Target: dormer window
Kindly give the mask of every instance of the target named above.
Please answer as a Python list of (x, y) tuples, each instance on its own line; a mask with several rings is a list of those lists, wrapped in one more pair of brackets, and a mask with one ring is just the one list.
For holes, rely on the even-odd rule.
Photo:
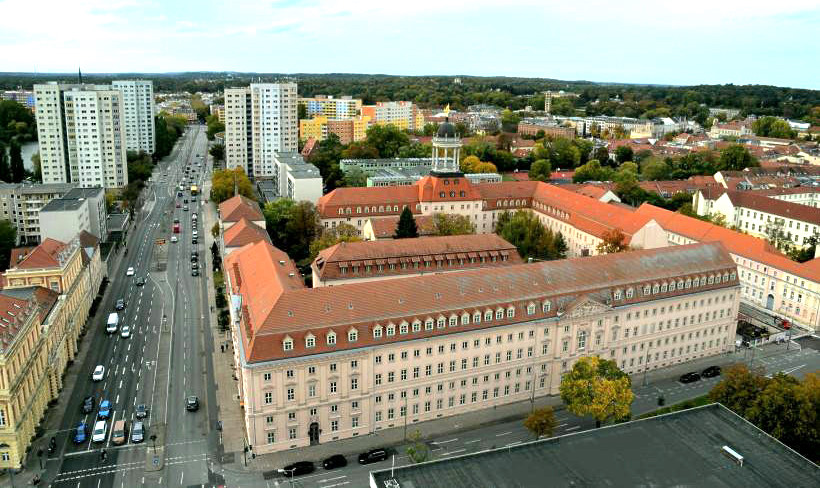
[(643, 295), (649, 295), (650, 293), (650, 287), (649, 285), (645, 285), (643, 288)]
[(503, 309), (499, 307), (496, 311), (495, 318), (496, 316), (496, 320), (499, 320), (503, 318), (504, 316), (504, 309)]
[(473, 323), (480, 323), (481, 321), (481, 312), (476, 311), (473, 315)]
[(374, 339), (378, 339), (382, 337), (383, 331), (383, 327), (379, 325), (377, 325), (373, 330), (373, 335)]
[(425, 330), (428, 331), (432, 331), (434, 327), (434, 321), (432, 318), (428, 318), (425, 322)]
[(311, 334), (308, 334), (305, 339), (305, 344), (306, 348), (311, 348), (315, 347), (316, 343), (315, 336)]
[(457, 324), (458, 320), (456, 316), (454, 315), (450, 315), (448, 323), (449, 327), (455, 327)]
[(439, 195), (442, 199), (446, 197), (446, 193), (442, 191)]
[(485, 311), (485, 321), (489, 322), (490, 321), (493, 319), (493, 314), (492, 310), (489, 310), (489, 309)]
[(403, 321), (400, 325), (400, 334), (406, 334), (408, 333), (409, 325), (406, 321)]
[(629, 299), (633, 298), (634, 294), (634, 292), (632, 288), (628, 288), (626, 291), (626, 298)]
[(466, 312), (461, 315), (461, 325), (468, 325), (470, 322), (470, 315)]
[(445, 328), (446, 322), (446, 321), (445, 317), (441, 316), (440, 316), (437, 321), (437, 326), (440, 330), (441, 329)]
[(535, 304), (531, 303), (530, 302), (527, 306), (527, 314), (529, 315), (533, 315), (535, 312)]
[(507, 318), (513, 318), (515, 314), (515, 310), (513, 306), (509, 306), (507, 309), (507, 314), (506, 312)]
[(391, 323), (386, 327), (386, 333), (387, 337), (391, 337), (395, 335), (395, 325)]
[(284, 351), (289, 351), (293, 350), (294, 342), (293, 344), (293, 339), (289, 337), (286, 337), (283, 341), (283, 347)]
[(622, 294), (621, 290), (616, 290), (613, 295), (614, 300), (620, 300), (622, 296)]
[(327, 344), (330, 345), (335, 345), (336, 343), (336, 336), (335, 332), (332, 331), (327, 334)]
[(356, 342), (358, 338), (358, 334), (356, 329), (351, 329), (348, 333), (348, 341), (351, 342)]
[(551, 302), (549, 301), (544, 301), (542, 305), (542, 311), (543, 313), (547, 313), (550, 312), (551, 308)]

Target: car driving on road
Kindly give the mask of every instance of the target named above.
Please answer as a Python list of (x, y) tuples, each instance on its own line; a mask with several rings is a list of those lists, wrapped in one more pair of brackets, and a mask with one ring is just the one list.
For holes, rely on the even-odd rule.
[(358, 457), (358, 462), (361, 464), (368, 464), (385, 460), (387, 457), (387, 451), (384, 449), (374, 449), (360, 454)]
[(106, 438), (107, 428), (107, 424), (105, 420), (98, 420), (94, 425), (94, 429), (92, 433), (92, 441), (96, 443), (104, 442)]
[(121, 338), (129, 338), (131, 335), (130, 326), (126, 325), (123, 325), (121, 329)]
[(329, 457), (323, 460), (322, 465), (324, 469), (329, 470), (334, 469), (338, 467), (343, 467), (347, 465), (347, 461), (345, 457), (341, 454), (337, 454)]
[(135, 274), (135, 270), (134, 267), (128, 267), (126, 273), (127, 276), (132, 276)]
[(102, 400), (100, 403), (97, 417), (101, 420), (108, 419), (111, 413), (110, 407), (111, 409), (111, 404), (109, 400)]
[(138, 443), (143, 442), (145, 436), (145, 432), (144, 423), (141, 421), (136, 421), (133, 425), (131, 432), (131, 443)]
[(95, 400), (94, 396), (86, 396), (83, 400), (81, 407), (81, 411), (85, 414), (90, 413), (94, 410), (95, 404)]
[(76, 444), (80, 444), (84, 443), (87, 439), (87, 431), (88, 427), (84, 422), (80, 421), (76, 426), (74, 430), (73, 441)]
[(120, 311), (124, 309), (125, 307), (125, 303), (124, 299), (121, 298), (116, 300), (115, 309), (118, 311)]
[(281, 473), (286, 477), (290, 477), (308, 474), (314, 471), (315, 469), (314, 463), (309, 461), (300, 461), (285, 466), (285, 467), (278, 470)]
[(678, 380), (682, 383), (689, 383), (701, 380), (701, 375), (696, 372), (689, 372), (682, 375)]
[(199, 408), (199, 400), (197, 396), (188, 396), (186, 399), (186, 410), (190, 412), (197, 411)]
[(718, 376), (721, 374), (721, 368), (718, 366), (713, 366), (715, 365), (708, 367), (701, 372), (701, 377), (705, 378), (709, 378), (713, 377)]
[(97, 365), (92, 373), (92, 380), (96, 382), (102, 381), (104, 377), (105, 371), (105, 369), (103, 365)]

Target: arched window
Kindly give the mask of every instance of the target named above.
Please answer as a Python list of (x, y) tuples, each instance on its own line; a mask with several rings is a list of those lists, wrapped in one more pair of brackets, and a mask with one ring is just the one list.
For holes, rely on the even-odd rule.
[(676, 285), (674, 281), (671, 281), (669, 284), (668, 289), (671, 293), (671, 291), (675, 291), (676, 287)]
[(692, 284), (692, 280), (691, 279), (687, 279), (685, 283), (685, 288), (687, 289), (691, 288)]
[(684, 281), (682, 280), (678, 280), (677, 283), (677, 289), (680, 290), (684, 289)]
[(694, 287), (698, 287), (700, 283), (700, 281), (698, 277), (694, 278), (692, 285)]

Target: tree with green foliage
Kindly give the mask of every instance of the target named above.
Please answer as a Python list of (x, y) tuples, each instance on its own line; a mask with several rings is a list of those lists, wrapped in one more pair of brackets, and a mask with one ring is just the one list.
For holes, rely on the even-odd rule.
[(663, 159), (653, 156), (643, 160), (640, 164), (641, 170), (641, 174), (645, 180), (655, 181), (660, 180), (665, 180), (669, 179), (670, 173), (670, 169), (667, 163)]
[[(573, 365), (572, 370), (564, 375), (559, 388), (561, 398), (569, 412), (579, 416), (591, 416), (595, 418), (598, 426), (609, 421), (615, 421), (629, 416), (634, 395), (631, 389), (631, 380), (629, 376), (618, 368), (615, 361), (605, 360), (595, 356), (582, 357)], [(588, 336), (587, 341), (592, 340)]]
[(379, 158), (379, 152), (376, 148), (365, 141), (354, 141), (341, 151), (341, 159), (372, 159)]
[(37, 135), (34, 115), (31, 111), (21, 104), (12, 100), (0, 100), (0, 142), (5, 143), (10, 143), (13, 139), (22, 142), (36, 140)]
[(191, 96), (190, 103), (191, 107), (197, 115), (198, 120), (204, 123), (209, 115), (209, 108), (203, 101), (199, 94), (195, 94)]
[(820, 241), (820, 235), (816, 230), (813, 235), (809, 237), (803, 247), (797, 247), (791, 250), (787, 255), (793, 260), (800, 263), (806, 262), (814, 259), (816, 251), (816, 247)]
[(629, 246), (626, 242), (626, 237), (620, 228), (614, 228), (603, 233), (601, 242), (597, 245), (596, 249), (599, 254), (610, 254), (622, 252), (628, 250)]
[(452, 214), (435, 213), (433, 217), (434, 230), (432, 235), (441, 236), (456, 235), (475, 234), (476, 229), (475, 225), (470, 220), (468, 216)]
[(748, 149), (741, 145), (737, 144), (733, 144), (722, 150), (718, 159), (718, 168), (720, 171), (733, 170), (739, 171), (749, 167), (758, 167), (759, 163), (756, 158), (749, 153)]
[(225, 160), (225, 149), (224, 145), (220, 144), (215, 144), (210, 148), (209, 153), (213, 158), (215, 162), (220, 163)]
[(283, 198), (266, 204), (263, 211), (266, 221), (266, 226), (273, 245), (285, 252), (300, 265), (309, 264), (310, 250), (310, 245), (321, 233), (320, 219), (315, 206), (310, 202), (305, 201), (295, 202), (290, 199)]
[(305, 104), (299, 103), (297, 107), (297, 121), (301, 120), (306, 119), (308, 118), (307, 107)]
[(2, 142), (0, 142), (0, 181), (8, 183), (12, 183), (12, 177), (10, 168), (8, 162), (7, 152), (6, 145)]
[(0, 220), (0, 272), (6, 271), (10, 263), (11, 250), (16, 246), (16, 227), (8, 220)]
[(367, 144), (376, 149), (378, 153), (378, 157), (385, 158), (391, 158), (398, 157), (399, 149), (403, 146), (407, 146), (410, 142), (407, 134), (393, 124), (374, 124), (367, 129), (366, 136)]
[(430, 449), (424, 441), (421, 433), (418, 429), (409, 435), (407, 440), (410, 442), (406, 450), (409, 458), (413, 463), (421, 463), (427, 460), (430, 454)]
[(582, 183), (588, 181), (610, 181), (614, 175), (614, 171), (608, 167), (602, 167), (598, 161), (598, 160), (593, 159), (576, 169), (573, 178), (573, 183)]
[(176, 142), (183, 133), (187, 125), (187, 120), (181, 116), (173, 116), (162, 112), (154, 118), (155, 126), (155, 136), (156, 144), (155, 151), (153, 155), (154, 160), (158, 160), (170, 154)]
[(538, 260), (549, 260), (562, 259), (566, 257), (567, 245), (563, 236), (560, 232), (556, 233), (545, 227), (534, 213), (523, 210), (512, 212), (506, 211), (501, 214), (496, 224), (495, 233), (517, 247), (519, 254), (525, 259), (532, 258)]
[(501, 127), (502, 132), (516, 133), (518, 129), (518, 125), (521, 119), (521, 117), (516, 113), (508, 109), (504, 109), (501, 114)]
[(24, 163), (21, 152), (21, 146), (16, 138), (10, 141), (9, 148), (9, 155), (11, 178), (12, 182), (18, 183), (24, 180), (26, 175)]
[(558, 423), (555, 417), (552, 407), (548, 406), (536, 409), (529, 414), (523, 423), (524, 427), (532, 433), (537, 439), (543, 436), (547, 437), (551, 437), (557, 427)]
[(359, 167), (354, 166), (346, 171), (345, 170), (342, 182), (344, 187), (366, 187), (368, 174)]
[(618, 163), (621, 164), (628, 161), (632, 161), (634, 157), (633, 149), (629, 146), (625, 145), (620, 145), (622, 146), (617, 147), (615, 151), (615, 158)]
[(128, 151), (126, 155), (128, 177), (128, 181), (138, 183), (139, 187), (142, 188), (147, 180), (151, 177), (154, 165), (151, 156), (143, 151), (136, 152), (134, 151)]
[(592, 155), (592, 159), (598, 160), (601, 165), (610, 166), (614, 163), (610, 161), (609, 151), (606, 146), (601, 146), (596, 148)]
[(309, 245), (309, 256), (310, 262), (314, 260), (320, 251), (342, 242), (358, 242), (363, 241), (358, 230), (353, 225), (343, 223), (333, 228), (320, 228), (320, 232), (314, 240)]
[(797, 135), (796, 131), (792, 130), (788, 122), (780, 118), (769, 116), (758, 118), (752, 125), (752, 129), (755, 134), (760, 137), (767, 137), (789, 139), (794, 139)]
[(339, 162), (342, 158), (342, 152), (344, 148), (337, 134), (330, 133), (326, 139), (318, 142), (308, 158), (307, 161), (318, 168), (323, 179), (324, 185), (328, 192), (338, 187), (343, 185), (343, 181), (344, 175), (340, 168)]
[(251, 182), (241, 167), (237, 167), (233, 169), (219, 170), (213, 172), (212, 179), (212, 183), (210, 195), (210, 199), (217, 205), (237, 194), (242, 195), (252, 200), (256, 200), (256, 196), (253, 186)]
[(410, 142), (412, 143), (399, 147), (398, 158), (429, 158), (432, 153), (432, 144), (422, 144), (418, 142)]
[(551, 165), (549, 161), (545, 159), (538, 159), (532, 163), (528, 175), (530, 180), (533, 180), (545, 182), (549, 182), (551, 178), (552, 169)]
[(225, 131), (225, 124), (219, 121), (219, 118), (215, 115), (211, 115), (206, 118), (206, 123), (207, 127), (206, 134), (208, 140), (214, 140), (214, 136), (218, 133)]
[[(35, 182), (42, 182), (41, 156), (39, 151), (38, 151), (31, 155), (31, 160), (33, 168), (32, 177)], [(0, 167), (0, 171), (2, 170)]]
[(404, 207), (400, 215), (398, 223), (393, 237), (394, 239), (407, 238), (414, 238), (418, 237), (418, 228), (414, 217), (409, 207)]

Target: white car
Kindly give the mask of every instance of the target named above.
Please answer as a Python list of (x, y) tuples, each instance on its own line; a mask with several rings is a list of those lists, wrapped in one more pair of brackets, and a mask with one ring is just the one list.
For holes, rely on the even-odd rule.
[(107, 424), (105, 420), (99, 420), (94, 424), (94, 428), (92, 434), (92, 441), (96, 443), (103, 442), (106, 440), (107, 428)]
[(94, 370), (92, 374), (92, 380), (96, 382), (101, 381), (103, 380), (105, 372), (105, 369), (103, 365), (97, 365)]
[(172, 243), (174, 243), (178, 242), (178, 240), (177, 236), (172, 236), (170, 240), (171, 240)]
[(129, 267), (127, 270), (126, 275), (128, 276), (132, 276), (135, 274), (135, 270), (134, 267)]
[(121, 330), (121, 334), (120, 334), (122, 338), (129, 338), (131, 334), (130, 331), (130, 326), (126, 325), (123, 325)]

